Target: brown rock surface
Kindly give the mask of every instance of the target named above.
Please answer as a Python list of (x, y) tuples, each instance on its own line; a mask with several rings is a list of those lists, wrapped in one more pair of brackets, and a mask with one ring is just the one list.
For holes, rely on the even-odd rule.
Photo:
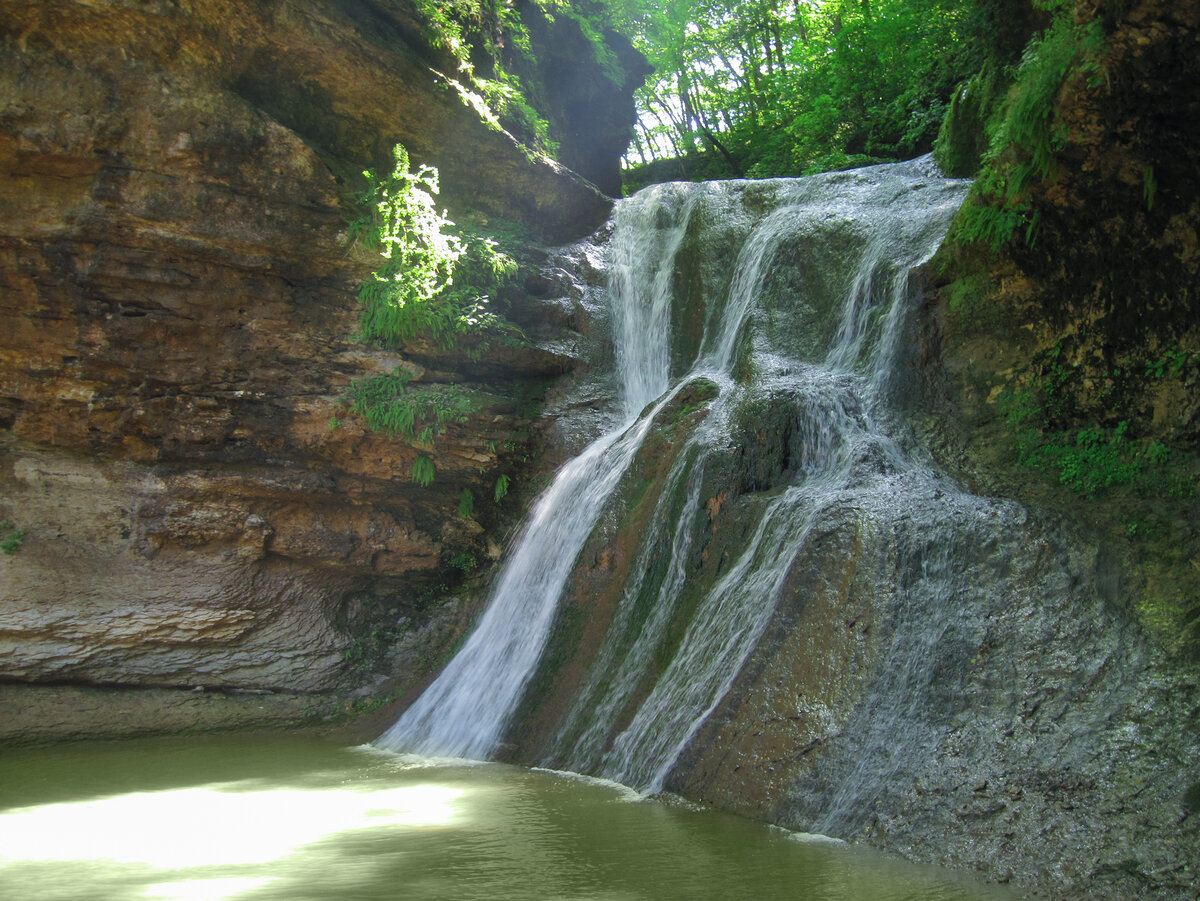
[[(464, 354), (416, 354), (430, 369), (356, 342), (356, 285), (374, 263), (347, 243), (344, 175), (388, 159), (394, 142), (406, 142), (416, 160), (439, 166), (449, 202), (516, 219), (555, 237), (574, 235), (603, 217), (610, 203), (589, 184), (483, 124), (434, 71), (449, 63), (423, 41), (412, 7), (401, 0), (340, 4), (306, 2), (5, 2), (0, 10), (0, 371), (0, 517), (26, 533), (18, 553), (0, 557), (0, 682), (330, 692), (362, 685), (396, 636), (425, 627), (430, 646), (402, 652), (415, 669), (453, 635), (428, 620), (456, 622), (453, 605), (432, 613), (431, 598), (454, 584), (456, 556), (474, 566), (497, 547), (490, 533), (510, 515), (489, 500), (505, 454), (520, 456), (530, 432), (513, 399), (564, 368), (565, 357), (531, 348), (498, 347), (475, 364)], [(455, 382), (474, 392), (480, 409), (426, 448), (370, 434), (339, 400), (350, 380), (402, 366), (426, 383)], [(436, 459), (438, 478), (428, 489), (413, 485), (410, 467), (420, 452)], [(483, 499), (470, 520), (456, 516), (464, 488)], [(0, 739), (47, 734), (8, 718)]]

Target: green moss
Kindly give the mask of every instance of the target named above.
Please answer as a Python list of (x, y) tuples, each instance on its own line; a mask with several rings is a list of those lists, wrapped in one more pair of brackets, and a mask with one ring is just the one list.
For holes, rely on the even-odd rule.
[(964, 178), (975, 176), (982, 164), (998, 124), (998, 116), (1006, 92), (1011, 83), (1011, 77), (1005, 75), (1003, 68), (988, 64), (985, 68), (959, 87), (952, 100), (935, 141), (933, 153), (943, 172), (949, 177)]
[(998, 325), (1003, 313), (996, 304), (996, 289), (990, 277), (982, 272), (965, 275), (947, 284), (942, 290), (948, 310), (962, 328), (977, 332), (993, 328)]
[(402, 695), (403, 691), (395, 691), (385, 696), (370, 698), (363, 698), (355, 699), (350, 705), (346, 712), (347, 718), (354, 719), (369, 714), (398, 700)]
[(1187, 618), (1189, 613), (1185, 600), (1181, 598), (1145, 597), (1138, 600), (1135, 606), (1135, 612), (1140, 620), (1158, 639), (1169, 653), (1176, 655), (1184, 654), (1194, 639), (1189, 634)]

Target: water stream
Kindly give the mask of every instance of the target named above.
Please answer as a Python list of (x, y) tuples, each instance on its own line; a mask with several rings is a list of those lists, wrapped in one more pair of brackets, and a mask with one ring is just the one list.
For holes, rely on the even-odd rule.
[(617, 427), (603, 434), (560, 470), (551, 486), (536, 502), (493, 589), (491, 602), (467, 642), (437, 679), (376, 744), (383, 748), (454, 757), (489, 758), (540, 657), (564, 583), (589, 532), (643, 440), (654, 414), (638, 415), (668, 388), (669, 349), (666, 340), (670, 309), (669, 267), (685, 231), (690, 204), (685, 204), (666, 230), (653, 227), (663, 212), (658, 192), (652, 190), (619, 210), (612, 254), (613, 318), (617, 332), (615, 372), (623, 414)]
[[(802, 179), (658, 186), (619, 204), (611, 243), (609, 287), (621, 421), (565, 467), (535, 507), (497, 583), (491, 603), (465, 647), (434, 684), (378, 743), (387, 748), (459, 756), (488, 757), (501, 739), (543, 652), (574, 561), (630, 468), (652, 423), (683, 387), (704, 379), (720, 388), (702, 421), (678, 446), (615, 616), (572, 704), (562, 717), (545, 760), (553, 766), (604, 776), (644, 791), (660, 790), (685, 749), (735, 684), (775, 614), (784, 586), (819, 526), (839, 510), (881, 530), (906, 499), (961, 494), (933, 471), (917, 463), (891, 403), (900, 383), (901, 344), (913, 302), (909, 271), (932, 256), (966, 190), (966, 183), (942, 179), (926, 160)], [(745, 495), (741, 539), (708, 582), (697, 575), (707, 505), (730, 493)], [(703, 324), (703, 334), (682, 363), (685, 342), (670, 330), (671, 321)], [(769, 460), (752, 460), (756, 433)]]

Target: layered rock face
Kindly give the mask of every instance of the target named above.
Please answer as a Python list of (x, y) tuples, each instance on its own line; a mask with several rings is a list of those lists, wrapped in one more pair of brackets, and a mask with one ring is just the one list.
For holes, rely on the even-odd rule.
[[(434, 70), (449, 63), (425, 42), (409, 3), (53, 2), (3, 4), (0, 74), (0, 400), (0, 518), (25, 534), (17, 552), (0, 558), (0, 679), (5, 710), (0, 736), (39, 734), (36, 683), (262, 691), (285, 719), (316, 702), (299, 694), (361, 687), (370, 657), (387, 651), (406, 679), (460, 626), (441, 596), (497, 552), (496, 527), (516, 511), (491, 502), (495, 480), (526, 452), (529, 402), (570, 360), (532, 345), (450, 354), (424, 346), (401, 356), (356, 343), (356, 284), (376, 263), (346, 240), (348, 184), (337, 177), (389, 159), (391, 145), (402, 140), (417, 160), (440, 167), (447, 201), (505, 216), (562, 239), (602, 220), (611, 203), (588, 182), (547, 160), (532, 158), (513, 139), (483, 123)], [(399, 368), (423, 384), (455, 383), (473, 396), (475, 412), (422, 449), (367, 432), (340, 399), (350, 380)], [(61, 732), (152, 729), (161, 710), (142, 704), (122, 722), (64, 718)], [(422, 489), (409, 478), (419, 451), (436, 458), (436, 482)], [(482, 500), (466, 517), (457, 513), (464, 489)], [(223, 716), (209, 703), (197, 720)]]

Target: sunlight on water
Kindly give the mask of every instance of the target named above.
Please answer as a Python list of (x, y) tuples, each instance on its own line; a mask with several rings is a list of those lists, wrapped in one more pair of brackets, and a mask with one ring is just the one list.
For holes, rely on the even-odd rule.
[(389, 827), (426, 828), (450, 825), (459, 814), (455, 803), (465, 792), (443, 786), (419, 785), (388, 789), (263, 789), (255, 782), (147, 793), (136, 793), (101, 799), (17, 809), (0, 815), (0, 865), (11, 860), (52, 861), (99, 859), (170, 869), (266, 863), (280, 859), (327, 836), (359, 829)]
[(976, 901), (999, 897), (951, 875), (672, 802), (639, 800), (628, 788), (594, 779), (492, 764), (420, 759), (296, 738), (209, 739), (63, 747), (0, 755), (0, 898), (24, 901), (137, 901), (363, 899), (592, 899), (803, 898), (807, 901)]
[(158, 883), (147, 887), (140, 897), (156, 901), (208, 901), (208, 899), (227, 899), (275, 881), (269, 877), (222, 877), (197, 879), (193, 881), (171, 882)]

